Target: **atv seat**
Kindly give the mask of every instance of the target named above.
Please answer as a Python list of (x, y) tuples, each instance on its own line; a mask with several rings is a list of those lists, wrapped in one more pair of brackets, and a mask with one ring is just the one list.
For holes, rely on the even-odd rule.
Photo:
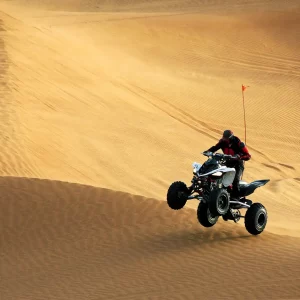
[(241, 186), (248, 185), (248, 183), (244, 181), (240, 180), (242, 181), (239, 181), (239, 185)]
[(244, 181), (240, 181), (239, 183), (240, 195), (241, 196), (243, 197), (246, 193), (248, 188), (249, 188), (249, 184), (248, 183)]
[(240, 190), (244, 190), (243, 191), (247, 189), (249, 187), (249, 183), (248, 183), (244, 181), (240, 181), (239, 184)]

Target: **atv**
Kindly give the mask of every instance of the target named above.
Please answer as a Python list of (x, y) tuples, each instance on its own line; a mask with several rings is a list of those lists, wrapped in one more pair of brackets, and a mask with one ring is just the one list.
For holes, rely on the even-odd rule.
[[(178, 181), (172, 183), (169, 188), (167, 194), (167, 202), (169, 207), (174, 210), (178, 210), (184, 207), (187, 201), (195, 199), (200, 201), (197, 211), (197, 217), (200, 224), (205, 227), (211, 227), (216, 224), (220, 216), (226, 221), (231, 220), (236, 223), (242, 218), (244, 218), (245, 229), (251, 234), (256, 235), (262, 233), (266, 226), (268, 217), (266, 208), (260, 203), (254, 203), (246, 197), (253, 193), (255, 189), (266, 184), (270, 179), (261, 180), (257, 180), (250, 183), (240, 180), (240, 190), (239, 197), (235, 199), (231, 197), (232, 187), (232, 183), (235, 177), (236, 169), (225, 166), (228, 160), (237, 159), (233, 156), (219, 153), (205, 152), (201, 153), (209, 158), (203, 165), (196, 162), (192, 163), (193, 171), (193, 177), (191, 181), (192, 185), (188, 187), (184, 182)], [(248, 209), (243, 217), (240, 211), (241, 209)]]

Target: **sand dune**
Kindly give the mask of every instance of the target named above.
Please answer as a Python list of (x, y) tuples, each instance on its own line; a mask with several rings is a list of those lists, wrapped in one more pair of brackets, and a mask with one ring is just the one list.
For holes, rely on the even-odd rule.
[(275, 235), (266, 232), (258, 238), (248, 235), (243, 228), (230, 224), (217, 224), (215, 228), (208, 230), (198, 226), (194, 209), (186, 209), (179, 213), (169, 210), (164, 202), (124, 193), (64, 182), (33, 179), (4, 177), (0, 179), (1, 191), (1, 223), (7, 225), (1, 231), (2, 240), (1, 247), (1, 298), (6, 300), (15, 299), (184, 299), (293, 299), (300, 296), (299, 274), (300, 270), (299, 254), (300, 250), (300, 239)]
[[(300, 6), (298, 0), (286, 1), (227, 0), (223, 1), (83, 1), (75, 0), (53, 1), (0, 1), (0, 41), (1, 151), (0, 155), (1, 195), (0, 217), (1, 221), (1, 299), (228, 299), (295, 299), (300, 297), (299, 265), (300, 209), (299, 195), (300, 181), (299, 126), (300, 34)], [(247, 164), (243, 180), (271, 179), (270, 183), (256, 191), (251, 200), (265, 204), (270, 215), (265, 233), (257, 238), (249, 237), (242, 224), (229, 224), (222, 221), (214, 229), (204, 230), (197, 222), (194, 209), (198, 203), (192, 200), (185, 209), (175, 212), (168, 208), (165, 201), (167, 188), (175, 180), (190, 181), (193, 161), (205, 161), (200, 152), (217, 142), (223, 129), (231, 128), (239, 137), (244, 138), (241, 83), (251, 86), (246, 90), (247, 144), (253, 157)], [(227, 292), (232, 280), (239, 283)]]
[(256, 12), (263, 11), (273, 11), (299, 8), (299, 2), (296, 0), (291, 0), (286, 3), (279, 0), (266, 0), (262, 1), (252, 0), (226, 0), (222, 1), (214, 0), (210, 1), (202, 0), (187, 0), (183, 1), (177, 0), (166, 0), (162, 1), (156, 0), (149, 1), (145, 0), (130, 0), (126, 1), (118, 0), (91, 0), (87, 1), (83, 0), (66, 0), (62, 1), (56, 0), (44, 0), (40, 1), (36, 0), (11, 0), (8, 2), (20, 5), (31, 5), (31, 8), (36, 7), (35, 8), (58, 11), (77, 12), (79, 11), (84, 12), (147, 12), (155, 13), (160, 12), (179, 12), (179, 13), (195, 11), (203, 13), (204, 12), (212, 12), (215, 14), (219, 14), (231, 12), (238, 12), (247, 10), (251, 10)]

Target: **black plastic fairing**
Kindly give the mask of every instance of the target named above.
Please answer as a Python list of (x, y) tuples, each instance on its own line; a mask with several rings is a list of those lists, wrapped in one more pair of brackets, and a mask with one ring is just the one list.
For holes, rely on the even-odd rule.
[(252, 182), (248, 184), (240, 184), (240, 197), (245, 197), (251, 194), (255, 191), (255, 189), (266, 184), (266, 183), (270, 181), (271, 180), (268, 179), (264, 180), (257, 180)]

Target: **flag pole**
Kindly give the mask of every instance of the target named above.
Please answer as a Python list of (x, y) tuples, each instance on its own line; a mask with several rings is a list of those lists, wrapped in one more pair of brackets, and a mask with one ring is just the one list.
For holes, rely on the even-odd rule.
[[(246, 119), (245, 108), (244, 93), (244, 92), (246, 88), (247, 87), (242, 84), (242, 94), (243, 104), (244, 118), (244, 122), (245, 138), (245, 146), (246, 144)], [(243, 172), (241, 178), (242, 181), (243, 176)], [(245, 164), (244, 160), (243, 162), (243, 166)]]
[(245, 138), (245, 145), (246, 143), (246, 122), (245, 107), (244, 96), (244, 92), (246, 88), (247, 87), (242, 84), (242, 94), (243, 102), (244, 118), (244, 122)]

